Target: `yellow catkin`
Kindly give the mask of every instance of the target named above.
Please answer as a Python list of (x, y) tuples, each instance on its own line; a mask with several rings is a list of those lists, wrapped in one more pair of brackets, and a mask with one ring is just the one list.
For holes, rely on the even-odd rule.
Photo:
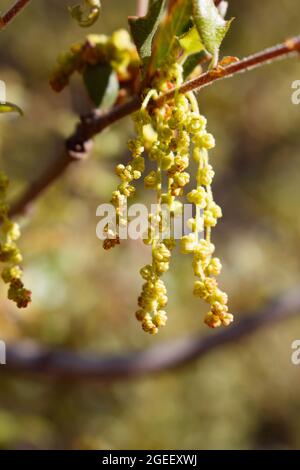
[(22, 271), (19, 265), (22, 261), (22, 256), (18, 247), (16, 241), (20, 236), (20, 232), (19, 225), (11, 221), (8, 216), (9, 207), (6, 202), (7, 190), (9, 182), (6, 176), (0, 171), (0, 254), (0, 262), (4, 264), (1, 275), (3, 281), (9, 285), (8, 292), (8, 298), (14, 301), (19, 308), (25, 308), (31, 301), (31, 292), (25, 288), (21, 279), (22, 275)]
[[(214, 201), (211, 187), (214, 175), (214, 171), (209, 160), (209, 152), (215, 145), (214, 137), (206, 129), (206, 118), (200, 114), (197, 101), (192, 93), (183, 94), (175, 93), (174, 99), (157, 108), (151, 99), (159, 97), (171, 87), (177, 89), (182, 82), (182, 66), (172, 63), (153, 83), (153, 87), (146, 95), (140, 110), (133, 115), (137, 137), (129, 142), (132, 159), (126, 166), (118, 164), (117, 173), (122, 181), (112, 200), (117, 209), (121, 199), (130, 197), (134, 192), (133, 182), (135, 178), (134, 171), (136, 171), (136, 177), (140, 177), (145, 169), (144, 152), (147, 152), (149, 160), (155, 162), (156, 168), (144, 176), (144, 188), (156, 191), (156, 212), (149, 215), (149, 229), (145, 243), (151, 246), (152, 262), (142, 268), (140, 272), (144, 282), (141, 294), (138, 299), (138, 308), (136, 316), (144, 331), (154, 335), (166, 324), (167, 316), (165, 309), (168, 301), (167, 292), (162, 276), (169, 268), (171, 253), (176, 244), (172, 230), (165, 233), (162, 205), (167, 205), (172, 217), (182, 209), (182, 203), (178, 198), (186, 196), (187, 201), (194, 205), (194, 217), (188, 221), (191, 232), (180, 239), (181, 251), (193, 256), (193, 268), (196, 279), (194, 286), (194, 295), (202, 299), (210, 305), (204, 322), (210, 327), (227, 326), (233, 321), (233, 316), (228, 312), (227, 295), (219, 289), (216, 277), (220, 274), (222, 266), (220, 260), (213, 256), (215, 248), (211, 241), (211, 231), (222, 214), (221, 208)], [(197, 165), (196, 187), (185, 195), (185, 188), (190, 181), (189, 166), (191, 152)], [(199, 236), (204, 232), (204, 238)]]

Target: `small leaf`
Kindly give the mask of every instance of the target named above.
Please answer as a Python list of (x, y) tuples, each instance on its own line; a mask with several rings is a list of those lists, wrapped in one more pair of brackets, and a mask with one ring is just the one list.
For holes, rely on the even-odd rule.
[(193, 0), (193, 11), (194, 21), (203, 44), (205, 48), (213, 57), (213, 66), (217, 65), (220, 46), (228, 30), (233, 19), (229, 21), (224, 20), (214, 2), (214, 0)]
[[(89, 27), (93, 25), (97, 20), (100, 14), (101, 4), (100, 0), (84, 0), (85, 6), (81, 5), (76, 5), (68, 8), (72, 17), (76, 20), (81, 27)], [(85, 10), (87, 10), (87, 15), (85, 11)]]
[(172, 0), (169, 5), (167, 14), (159, 30), (155, 39), (151, 61), (151, 65), (149, 68), (149, 75), (151, 76), (156, 69), (162, 67), (165, 63), (167, 59), (169, 62), (172, 57), (176, 60), (176, 55), (180, 49), (179, 44), (177, 39), (183, 34), (186, 28), (189, 23), (192, 12), (192, 6), (191, 1), (185, 0)]
[(179, 38), (179, 42), (181, 47), (182, 47), (187, 55), (197, 54), (198, 53), (204, 49), (204, 46), (201, 40), (198, 32), (196, 27), (194, 25), (190, 30)]
[(115, 72), (109, 64), (100, 64), (96, 65), (88, 65), (83, 75), (84, 82), (89, 95), (95, 106), (103, 108), (107, 108), (113, 105), (118, 95), (119, 89), (119, 84), (117, 76)]
[(166, 0), (152, 0), (150, 3), (148, 12), (146, 16), (138, 18), (136, 17), (131, 17), (128, 19), (131, 32), (133, 39), (139, 53), (141, 60), (143, 64), (147, 63), (152, 53), (152, 42), (164, 12)]
[(21, 108), (14, 104), (9, 102), (0, 102), (0, 113), (13, 113), (15, 112), (22, 116), (23, 114), (23, 112)]

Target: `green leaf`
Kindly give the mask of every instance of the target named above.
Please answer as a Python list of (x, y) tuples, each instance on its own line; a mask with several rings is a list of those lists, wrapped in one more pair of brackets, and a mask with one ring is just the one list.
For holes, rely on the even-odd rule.
[(84, 0), (84, 5), (77, 5), (69, 7), (70, 14), (78, 23), (82, 27), (89, 27), (93, 25), (97, 20), (100, 14), (101, 4), (101, 0)]
[(193, 71), (201, 61), (203, 59), (207, 57), (207, 53), (203, 50), (201, 52), (190, 55), (185, 61), (183, 65), (183, 78), (185, 81), (188, 77)]
[(201, 40), (197, 28), (193, 25), (187, 32), (180, 37), (178, 41), (181, 47), (184, 51), (186, 58), (183, 64), (183, 76), (184, 80), (189, 76), (202, 59), (207, 58), (207, 53)]
[(200, 38), (197, 28), (194, 25), (190, 30), (179, 38), (179, 41), (180, 45), (184, 50), (187, 55), (197, 54), (198, 53), (204, 49), (204, 46)]
[(119, 89), (119, 84), (117, 76), (115, 72), (109, 64), (100, 64), (96, 65), (88, 65), (83, 75), (84, 83), (89, 95), (95, 106), (103, 108), (107, 108), (113, 105), (118, 95)]
[(23, 112), (21, 108), (20, 108), (16, 105), (12, 103), (6, 102), (0, 102), (0, 113), (13, 113), (15, 112), (22, 116), (23, 114)]
[(165, 64), (166, 60), (170, 61), (172, 58), (176, 59), (176, 55), (180, 49), (178, 41), (178, 37), (182, 35), (190, 21), (190, 19), (192, 12), (192, 5), (191, 1), (185, 0), (171, 0), (166, 17), (159, 30), (155, 39), (153, 50), (153, 56), (151, 61), (150, 74), (155, 70)]
[(145, 65), (151, 56), (152, 52), (152, 42), (164, 12), (164, 9), (166, 4), (166, 0), (152, 0), (149, 6), (148, 12), (146, 16), (138, 18), (136, 17), (131, 17), (128, 19), (131, 32), (133, 39), (139, 53), (142, 63)]
[(232, 19), (229, 21), (224, 20), (214, 2), (214, 0), (193, 0), (193, 11), (194, 21), (198, 31), (201, 40), (205, 48), (213, 57), (213, 65), (217, 65), (220, 46), (230, 26)]

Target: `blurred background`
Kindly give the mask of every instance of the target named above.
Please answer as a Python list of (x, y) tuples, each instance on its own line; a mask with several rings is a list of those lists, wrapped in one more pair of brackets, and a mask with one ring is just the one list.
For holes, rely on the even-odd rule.
[[(0, 447), (5, 449), (235, 449), (276, 448), (294, 449), (300, 447), (300, 368), (290, 364), (291, 342), (300, 338), (300, 316), (261, 331), (238, 344), (231, 344), (180, 370), (113, 384), (35, 378), (24, 374), (9, 375), (0, 366)], [(140, 242), (127, 242), (107, 253), (95, 235), (97, 205), (108, 201), (117, 181), (114, 171), (115, 164), (129, 158), (125, 142), (134, 133), (128, 117), (96, 138), (93, 154), (89, 160), (72, 168), (39, 200), (30, 216), (21, 218), (23, 233), (20, 245), (24, 254), (25, 282), (33, 291), (33, 304), (22, 312), (6, 299), (6, 288), (1, 282), (0, 317), (0, 337), (7, 342), (31, 339), (45, 345), (74, 351), (115, 352), (136, 350), (190, 334), (215, 335), (202, 324), (206, 306), (192, 296), (193, 276), (190, 258), (176, 253), (166, 280), (169, 293), (169, 324), (154, 338), (142, 332), (133, 315), (141, 286), (139, 270), (150, 259), (149, 250)], [(199, 93), (200, 110), (208, 117), (209, 129), (216, 137), (217, 145), (212, 155), (216, 173), (214, 188), (215, 198), (223, 208), (224, 216), (212, 235), (223, 263), (222, 286), (229, 293), (231, 310), (238, 317), (262, 307), (268, 300), (300, 284), (300, 210), (299, 133), (300, 107), (291, 103), (291, 83), (300, 78), (300, 61), (292, 58), (215, 84)], [(48, 78), (58, 54), (88, 34), (69, 17), (67, 7), (72, 0), (40, 0), (31, 4), (0, 36), (0, 79), (7, 83), (7, 99), (16, 103), (26, 111), (23, 118), (1, 116), (0, 129), (1, 166), (11, 178), (11, 198), (15, 197), (57, 157), (62, 139), (72, 132), (82, 98), (76, 85), (58, 95), (50, 90)], [(224, 44), (223, 55), (244, 56), (299, 34), (298, 0), (253, 0), (242, 6), (239, 0), (230, 0), (229, 16), (237, 17)], [(103, 0), (102, 15), (90, 32), (110, 34), (115, 28), (126, 27), (126, 16), (135, 14), (135, 1)], [(0, 0), (2, 11), (11, 5), (11, 1)], [(138, 200), (147, 198), (140, 186)]]

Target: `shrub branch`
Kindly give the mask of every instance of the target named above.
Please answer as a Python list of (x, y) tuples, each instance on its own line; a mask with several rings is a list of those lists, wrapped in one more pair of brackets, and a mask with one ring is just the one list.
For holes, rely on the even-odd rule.
[(258, 311), (241, 316), (240, 320), (228, 328), (211, 334), (189, 337), (171, 342), (158, 345), (143, 351), (134, 351), (111, 355), (101, 355), (93, 353), (78, 353), (64, 350), (48, 349), (37, 344), (29, 342), (12, 344), (7, 346), (6, 365), (2, 372), (13, 373), (18, 372), (52, 378), (101, 381), (105, 383), (117, 380), (127, 380), (152, 373), (156, 373), (181, 367), (201, 359), (211, 352), (216, 351), (222, 347), (233, 345), (268, 326), (298, 315), (300, 311), (300, 291), (298, 286), (297, 288), (271, 301)]
[(4, 29), (17, 15), (19, 13), (23, 10), (30, 1), (31, 0), (17, 0), (14, 4), (0, 19), (0, 31)]

